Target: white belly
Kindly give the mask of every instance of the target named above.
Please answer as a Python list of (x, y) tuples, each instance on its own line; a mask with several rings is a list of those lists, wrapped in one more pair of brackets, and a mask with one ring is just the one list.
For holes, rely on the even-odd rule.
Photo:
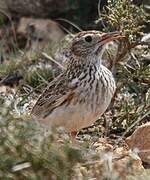
[(77, 104), (75, 105), (71, 104), (68, 106), (62, 105), (64, 106), (59, 107), (56, 109), (54, 109), (50, 115), (44, 119), (38, 119), (41, 123), (45, 124), (48, 128), (62, 126), (60, 127), (64, 127), (67, 132), (75, 131), (79, 131), (78, 130), (89, 126), (93, 124), (98, 118), (98, 117), (104, 113), (110, 103), (112, 96), (110, 98), (110, 95), (107, 95), (105, 99), (102, 98), (101, 101), (99, 98), (99, 103), (95, 104), (94, 103), (96, 103), (94, 99), (89, 100), (91, 101), (94, 100), (93, 104), (92, 106), (90, 102), (82, 104)]
[(64, 127), (67, 132), (76, 131), (83, 128), (87, 127), (93, 124), (98, 118), (101, 115), (105, 112), (110, 103), (114, 93), (115, 89), (115, 83), (113, 77), (111, 73), (107, 68), (103, 67), (104, 72), (105, 70), (106, 77), (101, 78), (101, 73), (100, 75), (99, 71), (95, 78), (96, 79), (94, 83), (98, 83), (98, 86), (95, 85), (97, 84), (93, 84), (93, 86), (90, 90), (89, 85), (90, 84), (86, 84), (83, 89), (79, 89), (76, 91), (77, 97), (81, 99), (85, 98), (83, 102), (81, 103), (76, 103), (72, 102), (67, 107), (65, 104), (54, 109), (47, 117), (43, 119), (38, 117), (38, 121), (44, 124), (49, 128), (56, 126), (59, 126)]

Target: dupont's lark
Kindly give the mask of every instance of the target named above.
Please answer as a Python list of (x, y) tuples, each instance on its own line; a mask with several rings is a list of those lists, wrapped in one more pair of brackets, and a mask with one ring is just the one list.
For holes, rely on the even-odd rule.
[(74, 137), (79, 129), (90, 126), (98, 117), (104, 113), (110, 103), (116, 88), (114, 79), (111, 72), (107, 68), (101, 64), (101, 58), (106, 44), (110, 41), (124, 38), (117, 33), (108, 33), (102, 34), (97, 31), (84, 31), (77, 34), (74, 38), (71, 45), (70, 50), (71, 52), (68, 61), (67, 69), (59, 76), (51, 82), (47, 88), (42, 94), (39, 98), (33, 109), (31, 114), (33, 115), (34, 119), (36, 119), (41, 123), (45, 124), (49, 128), (60, 126), (64, 127), (66, 131), (71, 133), (72, 137)]

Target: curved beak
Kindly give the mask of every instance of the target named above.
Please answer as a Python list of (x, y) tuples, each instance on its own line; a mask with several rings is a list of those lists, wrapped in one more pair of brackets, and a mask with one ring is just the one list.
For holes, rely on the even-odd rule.
[(99, 43), (100, 41), (101, 45), (103, 45), (111, 41), (119, 39), (125, 39), (126, 37), (122, 35), (121, 36), (119, 32), (111, 32), (109, 33), (103, 34), (101, 37)]

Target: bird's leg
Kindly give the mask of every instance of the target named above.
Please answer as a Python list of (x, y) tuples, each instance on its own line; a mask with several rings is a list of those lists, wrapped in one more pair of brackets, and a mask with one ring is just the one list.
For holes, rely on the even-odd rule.
[(77, 131), (72, 131), (71, 134), (71, 139), (72, 143), (75, 143), (76, 141)]

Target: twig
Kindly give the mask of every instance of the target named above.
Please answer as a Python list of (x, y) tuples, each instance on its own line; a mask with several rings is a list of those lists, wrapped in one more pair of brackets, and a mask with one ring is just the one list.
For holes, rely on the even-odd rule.
[(74, 35), (70, 32), (72, 31), (70, 31), (66, 28), (63, 26), (59, 24), (60, 27), (66, 32), (71, 35)]
[(57, 20), (60, 21), (58, 20), (66, 22), (76, 28), (77, 30), (82, 31), (82, 29), (75, 24), (68, 20), (63, 18), (59, 18), (55, 20)]
[(127, 129), (123, 134), (121, 137), (124, 138), (127, 133), (141, 121), (150, 114), (150, 111), (149, 111), (141, 117), (138, 118), (137, 121), (136, 121), (129, 127)]
[(62, 69), (65, 70), (65, 67), (62, 65), (57, 61), (50, 56), (43, 52), (42, 55), (46, 58), (50, 60), (56, 64)]
[(17, 38), (16, 34), (15, 27), (11, 18), (11, 17), (2, 10), (0, 8), (0, 13), (7, 17), (10, 22), (11, 25), (14, 38), (15, 41), (18, 48)]
[(50, 83), (44, 79), (38, 72), (35, 73), (41, 78), (42, 82), (43, 82), (48, 85)]
[[(100, 11), (101, 5), (101, 0), (99, 0), (98, 3), (98, 13), (99, 19), (101, 16), (101, 9)], [(101, 18), (100, 22), (101, 21), (102, 26), (106, 29), (108, 28), (106, 27), (103, 20)]]

